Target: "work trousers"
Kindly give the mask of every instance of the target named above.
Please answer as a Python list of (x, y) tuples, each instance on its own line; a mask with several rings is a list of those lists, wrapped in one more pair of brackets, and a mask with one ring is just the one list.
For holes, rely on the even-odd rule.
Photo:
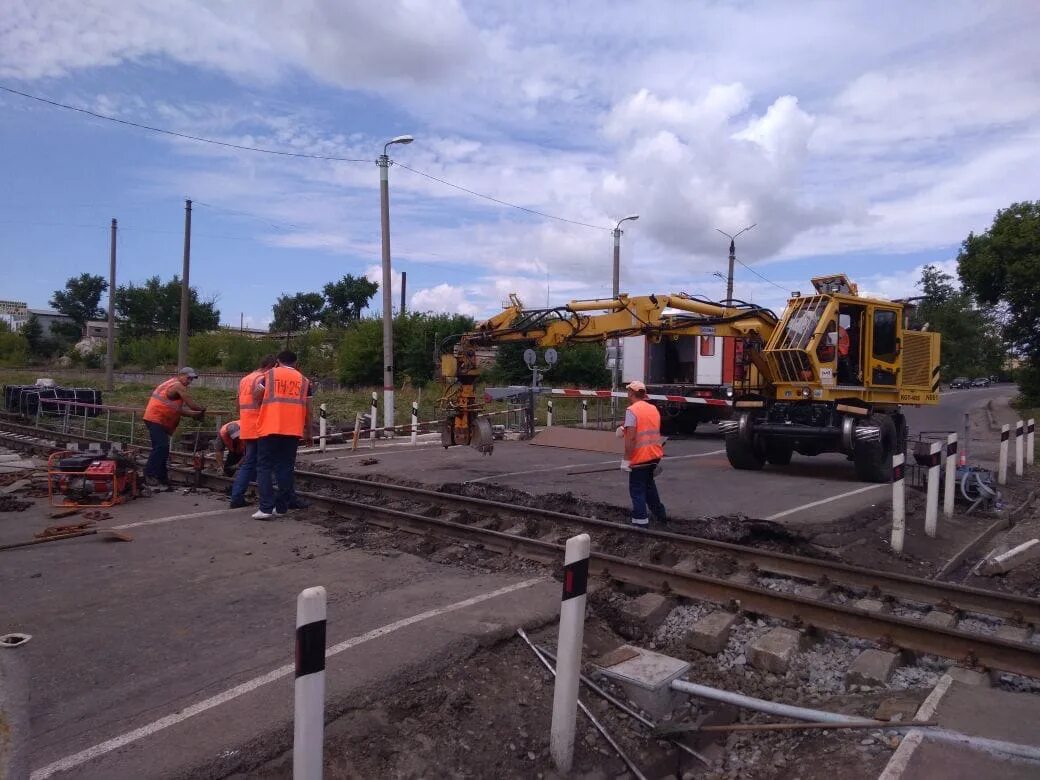
[(144, 471), (145, 478), (151, 477), (163, 484), (168, 483), (168, 474), (167, 467), (170, 449), (170, 434), (160, 424), (150, 421), (144, 421), (150, 437), (151, 449)]
[(232, 486), (230, 499), (232, 504), (240, 504), (245, 502), (245, 494), (251, 482), (257, 479), (257, 440), (245, 440), (245, 452), (237, 470)]
[[(257, 445), (257, 485), (261, 511), (283, 513), (287, 512), (290, 506), (296, 503), (296, 496), (294, 486), (294, 470), (299, 437), (275, 434), (259, 438)], [(277, 494), (274, 489), (274, 480), (278, 484)]]
[(666, 519), (666, 510), (660, 499), (654, 479), (654, 469), (657, 463), (653, 462), (632, 467), (629, 476), (629, 489), (633, 507), (632, 520), (648, 520), (647, 508), (655, 519), (663, 523)]

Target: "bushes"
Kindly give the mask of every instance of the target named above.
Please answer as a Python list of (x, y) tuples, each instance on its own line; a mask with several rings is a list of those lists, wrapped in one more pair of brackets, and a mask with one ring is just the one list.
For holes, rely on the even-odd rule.
[(21, 367), (27, 364), (30, 352), (28, 340), (21, 334), (6, 331), (0, 331), (0, 365), (4, 366)]

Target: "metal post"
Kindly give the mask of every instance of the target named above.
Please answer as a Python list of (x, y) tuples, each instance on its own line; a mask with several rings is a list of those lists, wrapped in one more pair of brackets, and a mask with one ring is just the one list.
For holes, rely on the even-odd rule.
[(1034, 465), (1035, 445), (1035, 422), (1034, 418), (1030, 418), (1027, 422), (1026, 455), (1026, 461), (1027, 465)]
[(1024, 423), (1021, 419), (1016, 422), (1015, 439), (1015, 473), (1017, 477), (1022, 477), (1024, 468)]
[(733, 287), (735, 264), (735, 241), (732, 237), (729, 248), (726, 300), (730, 302), (733, 298)]
[(572, 766), (585, 613), (590, 539), (589, 534), (581, 534), (566, 540), (564, 574), (551, 728), (550, 752), (560, 772), (568, 773)]
[(970, 437), (970, 413), (966, 412), (964, 414), (964, 438), (960, 450), (960, 465), (965, 466), (967, 465), (967, 460)]
[[(618, 299), (620, 292), (620, 239), (623, 232), (620, 228), (620, 222), (613, 231), (613, 256), (612, 279), (612, 295), (614, 300)], [(620, 371), (619, 359), (620, 345), (620, 338), (612, 338), (610, 344), (613, 348), (614, 355), (611, 367), (611, 391), (616, 391), (619, 385)]]
[(412, 401), (411, 422), (411, 443), (413, 446), (417, 444), (418, 422), (418, 401)]
[(552, 427), (553, 423), (553, 403), (552, 399), (548, 399), (547, 404), (547, 422), (546, 427)]
[(946, 459), (944, 489), (944, 504), (943, 513), (946, 518), (952, 518), (954, 511), (954, 507), (956, 480), (956, 471), (958, 446), (957, 433), (952, 433), (947, 436), (946, 447)]
[(383, 325), (384, 405), (384, 425), (388, 428), (393, 426), (394, 418), (394, 389), (393, 348), (391, 270), (388, 173), (390, 160), (384, 149), (384, 154), (379, 157), (378, 162), (380, 173), (380, 192), (382, 243)]
[(326, 452), (327, 417), (327, 404), (323, 403), (319, 407), (319, 446), (320, 452)]
[(185, 366), (188, 361), (188, 339), (190, 300), (190, 290), (189, 281), (192, 201), (187, 199), (185, 209), (185, 223), (183, 253), (183, 264), (181, 284), (178, 360), (180, 366)]
[(407, 273), (403, 271), (401, 275), (400, 307), (398, 312), (403, 316), (406, 312), (406, 295)]
[(293, 780), (320, 780), (323, 775), (323, 750), (325, 682), (326, 622), (327, 612), (325, 587), (306, 588), (298, 595), (295, 640), (295, 703), (293, 757)]
[(581, 403), (582, 403), (582, 428), (588, 428), (588, 401), (583, 399)]
[(1009, 425), (1006, 424), (1001, 427), (1001, 434), (998, 471), (998, 484), (1004, 486), (1007, 482), (1008, 448), (1009, 444), (1010, 430)]
[(111, 221), (109, 289), (108, 304), (108, 322), (106, 368), (106, 390), (114, 391), (114, 345), (115, 341), (114, 334), (115, 325), (114, 312), (114, 297), (116, 289), (116, 251), (117, 221), (114, 217)]
[(905, 454), (897, 453), (892, 457), (892, 519), (891, 546), (896, 553), (902, 553), (904, 544), (905, 528)]
[(375, 441), (376, 433), (378, 410), (378, 395), (376, 391), (372, 391), (372, 395), (370, 409), (370, 439), (373, 445)]
[(925, 532), (928, 537), (933, 538), (937, 535), (937, 520), (938, 510), (939, 478), (942, 442), (934, 442), (930, 444), (929, 455), (929, 464), (927, 480), (926, 514), (925, 521)]

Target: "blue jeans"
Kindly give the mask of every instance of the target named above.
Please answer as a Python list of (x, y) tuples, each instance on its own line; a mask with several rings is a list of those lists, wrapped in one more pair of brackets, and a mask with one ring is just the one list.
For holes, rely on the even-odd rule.
[(164, 484), (168, 482), (168, 475), (167, 466), (170, 448), (170, 434), (159, 424), (149, 421), (144, 421), (150, 437), (151, 449), (144, 471), (145, 478), (151, 477)]
[(257, 479), (257, 440), (245, 440), (245, 454), (238, 467), (232, 486), (230, 497), (231, 503), (244, 503), (245, 495), (250, 483)]
[[(285, 513), (296, 498), (294, 487), (294, 468), (299, 438), (295, 436), (279, 435), (270, 435), (259, 438), (257, 446), (257, 484), (261, 511)], [(277, 496), (274, 490), (273, 481), (277, 481), (278, 486)]]
[(633, 466), (629, 475), (629, 489), (633, 507), (632, 519), (648, 519), (647, 509), (649, 505), (650, 511), (655, 519), (662, 522), (666, 521), (666, 510), (660, 499), (654, 479), (654, 467), (658, 464), (654, 462), (645, 465)]

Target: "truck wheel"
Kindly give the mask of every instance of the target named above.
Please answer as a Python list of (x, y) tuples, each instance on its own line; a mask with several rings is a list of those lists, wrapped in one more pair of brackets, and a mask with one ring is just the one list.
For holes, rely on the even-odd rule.
[(779, 438), (771, 437), (766, 439), (765, 448), (765, 458), (771, 465), (785, 466), (790, 464), (793, 453), (793, 446), (788, 442)]
[(880, 430), (880, 437), (876, 440), (858, 440), (856, 444), (853, 458), (857, 476), (861, 481), (884, 483), (891, 481), (892, 457), (896, 444), (896, 428), (890, 417), (874, 415), (865, 421), (867, 425), (877, 425)]
[(736, 435), (726, 437), (726, 451), (729, 462), (733, 468), (741, 470), (761, 470), (765, 462), (765, 457), (758, 447), (756, 447), (754, 441), (748, 441)]

